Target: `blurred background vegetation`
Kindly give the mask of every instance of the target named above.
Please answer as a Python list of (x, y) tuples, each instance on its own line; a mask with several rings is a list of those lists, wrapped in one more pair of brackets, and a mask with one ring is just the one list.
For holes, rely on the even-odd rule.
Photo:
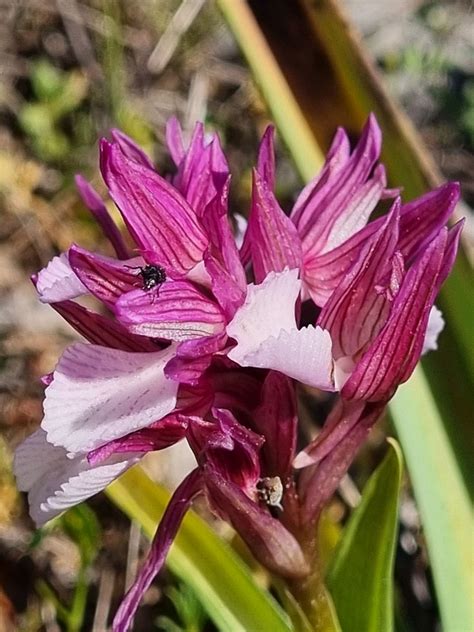
[[(52, 311), (38, 303), (28, 277), (73, 241), (92, 249), (109, 251), (74, 190), (73, 175), (80, 171), (104, 193), (97, 169), (97, 139), (112, 127), (119, 127), (150, 151), (163, 173), (171, 167), (164, 145), (164, 124), (171, 114), (179, 117), (187, 134), (198, 119), (221, 134), (233, 172), (232, 209), (246, 214), (250, 189), (250, 170), (254, 162), (258, 140), (270, 117), (234, 40), (215, 3), (209, 0), (23, 0), (0, 0), (0, 631), (104, 630), (147, 545), (136, 525), (128, 521), (103, 495), (72, 511), (36, 535), (22, 499), (16, 494), (11, 472), (11, 450), (40, 423), (42, 391), (38, 378), (52, 369), (61, 350), (74, 338), (72, 332)], [(374, 0), (347, 0), (347, 8), (384, 75), (389, 90), (399, 99), (425, 140), (445, 178), (461, 180), (465, 201), (474, 204), (474, 60), (472, 40), (474, 17), (470, 1)], [(417, 509), (407, 483), (402, 503), (396, 572), (399, 604), (405, 616), (399, 630), (436, 631), (438, 615)], [(167, 572), (150, 588), (135, 624), (135, 630), (201, 631), (214, 629), (193, 593)], [(377, 428), (331, 509), (335, 520), (342, 520), (379, 457), (385, 429)], [(290, 203), (301, 182), (283, 146), (278, 144), (278, 195), (284, 206)], [(186, 466), (186, 453), (171, 461), (165, 456), (150, 464), (155, 475), (172, 486)]]

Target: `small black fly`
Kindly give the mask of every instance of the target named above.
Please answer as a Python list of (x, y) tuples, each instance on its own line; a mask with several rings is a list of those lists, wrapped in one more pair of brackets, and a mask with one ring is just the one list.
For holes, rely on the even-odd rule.
[(143, 288), (145, 291), (149, 291), (156, 287), (160, 288), (159, 287), (166, 281), (167, 277), (165, 269), (163, 267), (156, 265), (151, 265), (147, 264), (139, 269), (139, 275), (141, 276), (143, 283)]
[(167, 280), (167, 275), (165, 270), (162, 266), (147, 264), (141, 267), (125, 266), (127, 268), (134, 270), (138, 270), (137, 276), (140, 276), (142, 280), (142, 289), (147, 292), (155, 288), (159, 291), (159, 289), (163, 283)]

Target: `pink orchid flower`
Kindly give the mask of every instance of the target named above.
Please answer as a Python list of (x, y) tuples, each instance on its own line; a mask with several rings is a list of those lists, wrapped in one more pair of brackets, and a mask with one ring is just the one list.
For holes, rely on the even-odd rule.
[[(352, 153), (344, 130), (338, 131), (321, 173), (303, 191), (287, 217), (273, 194), (275, 175), (272, 128), (263, 137), (254, 176), (250, 215), (240, 251), (228, 216), (229, 170), (217, 136), (206, 137), (199, 123), (186, 150), (177, 120), (168, 122), (167, 141), (178, 171), (170, 181), (160, 176), (142, 150), (117, 129), (101, 145), (101, 171), (111, 197), (123, 217), (129, 236), (124, 238), (97, 192), (79, 175), (76, 180), (81, 195), (115, 250), (116, 258), (92, 253), (74, 244), (33, 278), (41, 301), (51, 304), (88, 342), (70, 345), (46, 381), (44, 416), (40, 429), (16, 449), (15, 467), (19, 488), (28, 492), (31, 514), (38, 526), (99, 491), (150, 451), (159, 450), (185, 439), (195, 454), (197, 465), (177, 489), (160, 523), (148, 558), (115, 617), (114, 631), (127, 630), (142, 596), (161, 567), (184, 514), (197, 494), (205, 494), (213, 511), (233, 525), (262, 564), (283, 577), (298, 577), (309, 572), (310, 556), (301, 543), (308, 543), (321, 509), (335, 489), (365, 437), (398, 387), (410, 376), (422, 352), (434, 346), (443, 321), (433, 302), (454, 261), (461, 225), (448, 230), (444, 227), (460, 194), (456, 184), (448, 184), (404, 206), (396, 198), (387, 216), (368, 221), (380, 199), (398, 194), (386, 189), (384, 168), (377, 165), (382, 135), (372, 115)], [(340, 393), (320, 435), (295, 457), (297, 425), (295, 383)], [(76, 301), (86, 294), (104, 308), (95, 313)], [(297, 479), (293, 468), (305, 468)]]

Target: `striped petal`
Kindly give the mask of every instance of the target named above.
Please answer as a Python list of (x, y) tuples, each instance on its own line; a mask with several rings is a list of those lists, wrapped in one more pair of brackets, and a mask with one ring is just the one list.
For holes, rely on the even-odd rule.
[(96, 345), (132, 352), (156, 352), (165, 343), (128, 332), (126, 328), (118, 322), (94, 312), (72, 301), (62, 301), (51, 306), (80, 334), (89, 342)]
[(287, 268), (292, 269), (301, 267), (302, 263), (301, 243), (296, 228), (293, 223), (284, 213), (267, 183), (258, 171), (253, 172), (252, 204), (242, 250), (244, 252), (249, 246), (256, 281), (261, 282), (271, 272), (280, 272)]
[(371, 211), (382, 194), (384, 185), (384, 173), (382, 169), (376, 171), (371, 181), (367, 182), (373, 168), (380, 155), (381, 143), (381, 133), (374, 116), (370, 115), (359, 142), (349, 157), (347, 139), (341, 130), (337, 134), (326, 165), (318, 178), (303, 191), (292, 212), (292, 216), (302, 240), (303, 253), (321, 254), (350, 236), (350, 230), (358, 230), (368, 218)]
[(118, 145), (102, 141), (101, 150), (101, 170), (111, 196), (119, 208), (130, 231), (145, 257), (150, 263), (163, 266), (171, 274), (184, 275), (201, 260), (208, 241), (193, 210), (182, 196), (172, 185), (150, 169), (127, 158)]
[(75, 274), (89, 291), (106, 305), (111, 308), (122, 294), (130, 291), (141, 284), (136, 275), (143, 262), (141, 257), (121, 261), (90, 252), (74, 244), (69, 250), (68, 254), (70, 264)]
[(126, 293), (119, 298), (115, 306), (115, 312), (117, 317), (132, 333), (171, 340), (179, 342), (216, 334), (223, 331), (225, 323), (224, 314), (218, 305), (199, 291), (192, 283), (185, 281), (166, 281), (156, 293), (137, 290)]
[(399, 384), (408, 379), (420, 357), (426, 333), (430, 311), (444, 276), (442, 272), (447, 244), (447, 232), (444, 228), (419, 259), (407, 272), (400, 290), (395, 298), (388, 320), (378, 335), (357, 364), (352, 374), (343, 387), (341, 394), (346, 399), (363, 399), (367, 401), (389, 400)]
[(95, 190), (80, 174), (75, 176), (75, 183), (79, 193), (83, 201), (95, 218), (101, 227), (104, 234), (111, 243), (119, 259), (126, 259), (130, 258), (127, 247), (119, 230), (109, 213), (102, 199)]
[(395, 251), (398, 240), (399, 217), (400, 205), (398, 201), (380, 229), (364, 246), (357, 261), (345, 276), (324, 307), (318, 319), (318, 325), (330, 331), (333, 342), (333, 352), (336, 359), (346, 356), (353, 356), (362, 350), (373, 339), (385, 322), (393, 296), (398, 290), (400, 278), (403, 274), (403, 258)]
[(120, 130), (115, 128), (111, 130), (111, 135), (113, 139), (119, 146), (124, 155), (129, 159), (153, 170), (154, 168), (154, 164), (143, 150), (128, 136)]

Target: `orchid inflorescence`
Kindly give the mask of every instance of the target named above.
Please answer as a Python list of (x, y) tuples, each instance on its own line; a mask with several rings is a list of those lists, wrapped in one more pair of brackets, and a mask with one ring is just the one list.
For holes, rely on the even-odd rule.
[[(160, 523), (148, 557), (115, 616), (114, 631), (127, 630), (141, 598), (162, 565), (181, 521), (195, 496), (204, 493), (215, 513), (231, 523), (263, 566), (284, 578), (297, 579), (309, 575), (315, 554), (314, 529), (322, 509), (336, 489), (356, 453), (399, 385), (409, 378), (423, 352), (434, 348), (444, 321), (433, 303), (454, 262), (462, 223), (445, 228), (459, 197), (458, 185), (451, 182), (411, 202), (402, 205), (397, 190), (388, 190), (383, 166), (378, 164), (382, 135), (372, 115), (352, 152), (345, 131), (338, 129), (321, 173), (304, 188), (287, 216), (274, 195), (275, 169), (272, 126), (263, 134), (254, 175), (248, 224), (240, 217), (237, 234), (227, 212), (231, 175), (217, 135), (206, 135), (200, 123), (185, 149), (180, 126), (174, 118), (167, 125), (167, 144), (177, 168), (172, 180), (161, 177), (146, 154), (117, 129), (100, 146), (100, 167), (110, 195), (122, 215), (130, 236), (125, 240), (96, 191), (80, 176), (75, 179), (81, 196), (115, 250), (116, 258), (95, 254), (74, 244), (33, 278), (40, 300), (51, 305), (88, 341), (69, 346), (46, 381), (43, 421), (40, 428), (16, 449), (15, 469), (20, 489), (28, 492), (31, 515), (38, 526), (101, 490), (149, 451), (159, 450), (185, 439), (195, 454), (197, 466), (177, 488)], [(298, 383), (338, 394), (320, 434), (296, 455), (297, 413), (295, 389)], [(95, 313), (74, 299), (90, 294), (107, 308)], [(381, 199), (393, 200), (387, 215), (368, 221)]]

